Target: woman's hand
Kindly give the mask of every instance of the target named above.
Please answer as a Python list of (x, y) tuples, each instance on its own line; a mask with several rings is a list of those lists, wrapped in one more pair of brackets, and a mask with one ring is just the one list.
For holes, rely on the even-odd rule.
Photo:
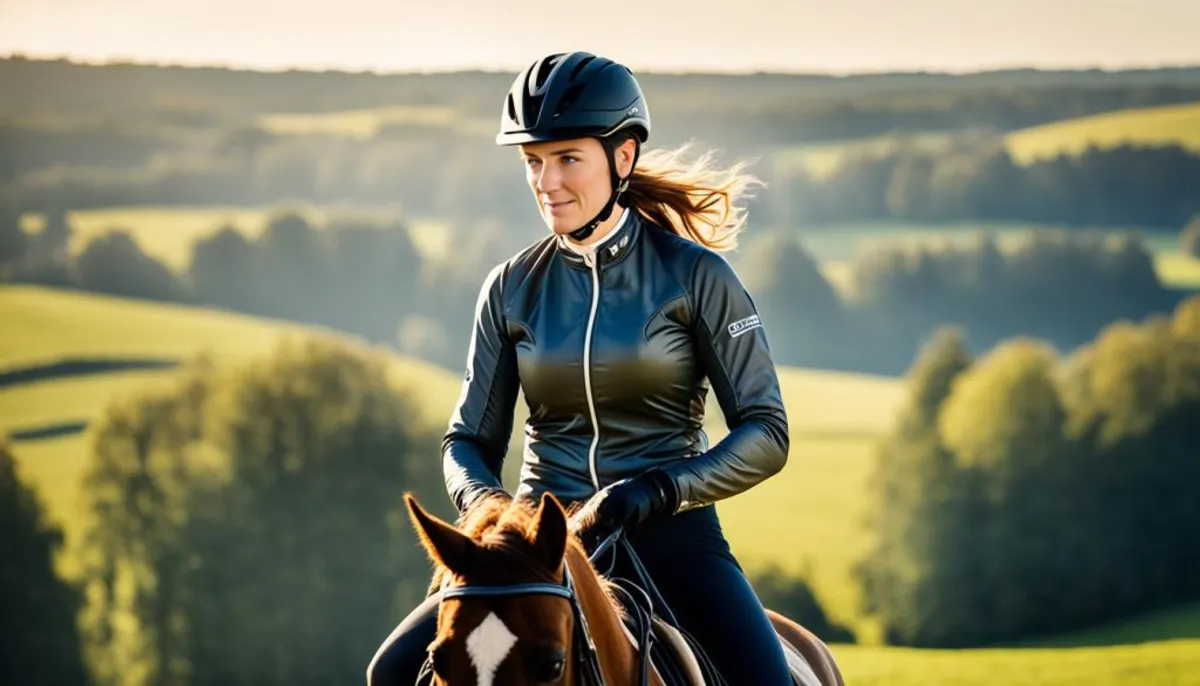
[(666, 475), (658, 471), (651, 471), (610, 484), (590, 498), (575, 515), (573, 519), (585, 547), (590, 553), (602, 541), (619, 529), (634, 529), (652, 515), (672, 511), (676, 508), (675, 488)]

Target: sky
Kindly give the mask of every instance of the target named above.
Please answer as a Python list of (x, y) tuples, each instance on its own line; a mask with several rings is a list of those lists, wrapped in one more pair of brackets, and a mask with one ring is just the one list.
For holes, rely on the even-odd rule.
[(616, 59), (637, 70), (780, 71), (847, 73), (920, 70), (958, 72), (1011, 67), (1110, 68), (1200, 65), (1200, 0), (795, 0), (639, 0), (635, 1), (467, 0), (0, 0), (0, 55), (19, 53), (35, 57), (66, 56), (82, 61), (124, 60), (232, 66), (262, 69), (304, 68), (385, 71), (439, 71), (463, 68), (518, 70), (543, 53), (582, 48)]

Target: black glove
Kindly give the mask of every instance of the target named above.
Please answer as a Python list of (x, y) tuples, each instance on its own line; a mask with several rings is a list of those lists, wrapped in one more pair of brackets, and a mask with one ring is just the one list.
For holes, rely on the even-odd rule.
[(586, 550), (593, 552), (598, 544), (619, 529), (632, 530), (653, 514), (673, 512), (677, 508), (678, 498), (675, 486), (670, 477), (660, 471), (653, 470), (609, 485), (590, 498), (574, 516), (581, 538)]

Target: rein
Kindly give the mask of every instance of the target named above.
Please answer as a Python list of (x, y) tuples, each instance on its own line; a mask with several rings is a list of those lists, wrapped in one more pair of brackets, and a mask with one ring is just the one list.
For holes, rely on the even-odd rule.
[[(439, 591), (440, 598), (487, 597), (525, 595), (549, 595), (569, 600), (576, 623), (575, 652), (581, 666), (583, 682), (595, 686), (606, 686), (594, 640), (579, 602), (568, 564), (564, 566), (564, 580), (563, 584), (548, 582), (536, 582), (502, 585), (466, 585), (446, 587)], [(636, 602), (632, 592), (621, 586), (615, 587), (633, 601), (629, 603), (637, 628), (639, 684), (645, 686), (649, 685), (650, 645), (653, 605), (650, 595), (640, 589), (643, 602)], [(661, 609), (674, 624), (674, 618), (662, 600), (628, 542), (621, 538), (622, 531), (618, 530), (602, 541), (588, 558), (594, 564), (601, 554), (620, 541), (633, 561), (639, 575), (651, 590)]]

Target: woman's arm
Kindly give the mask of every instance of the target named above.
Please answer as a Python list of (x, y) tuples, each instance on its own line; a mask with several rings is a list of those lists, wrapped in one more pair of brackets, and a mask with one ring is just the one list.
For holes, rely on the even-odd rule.
[(447, 491), (461, 514), (480, 498), (503, 490), (501, 471), (513, 429), (514, 408), (519, 388), (519, 378), (515, 351), (505, 328), (502, 294), (505, 264), (492, 269), (482, 285), (478, 296), (465, 373), (459, 399), (442, 442), (442, 466)]
[(664, 470), (675, 487), (679, 511), (705, 505), (743, 492), (780, 471), (787, 462), (789, 446), (788, 422), (775, 367), (764, 329), (753, 301), (731, 266), (718, 254), (706, 251), (696, 261), (690, 282), (694, 315), (693, 324), (697, 355), (726, 418), (730, 433), (703, 454), (674, 462)]

